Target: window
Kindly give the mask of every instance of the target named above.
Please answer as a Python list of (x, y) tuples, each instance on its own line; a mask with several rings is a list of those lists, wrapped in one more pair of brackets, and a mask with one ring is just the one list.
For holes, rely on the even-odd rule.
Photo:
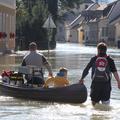
[(108, 27), (103, 27), (102, 30), (102, 37), (107, 37), (108, 35)]

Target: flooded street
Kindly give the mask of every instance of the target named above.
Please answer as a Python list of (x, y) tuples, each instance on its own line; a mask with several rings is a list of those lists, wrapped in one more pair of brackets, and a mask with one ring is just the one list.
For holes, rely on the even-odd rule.
[[(85, 84), (88, 90), (88, 98), (86, 102), (82, 104), (72, 104), (52, 103), (48, 102), (28, 101), (19, 99), (11, 98), (13, 97), (8, 97), (0, 96), (0, 120), (36, 120), (74, 120), (72, 119), (81, 120), (119, 120), (120, 118), (119, 114), (120, 112), (120, 102), (119, 104), (120, 98), (120, 91), (117, 87), (117, 84), (113, 76), (112, 81), (112, 87), (111, 104), (109, 107), (102, 105), (97, 105), (94, 109), (91, 104), (90, 97), (89, 98), (91, 79), (90, 80), (90, 75), (89, 73), (85, 80)], [(71, 84), (74, 83), (78, 82), (81, 76), (83, 70), (86, 65), (92, 56), (96, 54), (96, 47), (88, 46), (82, 46), (78, 44), (72, 44), (68, 43), (64, 44), (63, 43), (59, 43), (56, 48), (55, 50), (51, 50), (50, 53), (49, 61), (51, 62), (54, 74), (55, 76), (60, 66), (61, 67), (66, 67), (68, 70), (68, 77), (70, 81)], [(26, 52), (26, 51), (22, 52), (20, 51), (15, 54), (9, 55), (0, 56), (0, 72), (5, 69), (5, 70), (10, 69), (15, 69), (15, 67), (20, 66), (23, 56)], [(108, 48), (108, 54), (112, 56), (114, 59), (119, 73), (120, 75), (120, 49), (114, 48)], [(47, 55), (47, 51), (42, 51), (42, 52), (46, 57)], [(45, 76), (47, 77), (47, 72), (45, 72)]]

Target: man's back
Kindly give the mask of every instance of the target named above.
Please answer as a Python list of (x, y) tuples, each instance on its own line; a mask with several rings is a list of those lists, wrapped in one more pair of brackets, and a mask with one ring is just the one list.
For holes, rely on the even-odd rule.
[(31, 52), (24, 57), (24, 58), (26, 65), (33, 65), (38, 67), (42, 67), (43, 65), (42, 54), (38, 53), (34, 51)]
[[(37, 68), (41, 70), (37, 71), (37, 78), (39, 75), (40, 78), (44, 78), (43, 73), (43, 67), (44, 65), (47, 69), (49, 73), (49, 76), (52, 76), (52, 70), (51, 66), (45, 57), (45, 56), (40, 53), (37, 52), (37, 44), (34, 42), (33, 42), (29, 44), (29, 53), (24, 57), (22, 62), (22, 66), (25, 66), (32, 67), (32, 72), (33, 70), (32, 75), (34, 74), (35, 76), (36, 70), (35, 69)], [(38, 74), (39, 71), (40, 74)], [(31, 75), (30, 76), (31, 78)]]

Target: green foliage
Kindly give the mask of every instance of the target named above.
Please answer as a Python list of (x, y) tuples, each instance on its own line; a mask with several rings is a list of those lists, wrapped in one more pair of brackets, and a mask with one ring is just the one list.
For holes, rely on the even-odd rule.
[(33, 21), (37, 20), (39, 24), (37, 25), (42, 26), (45, 20), (46, 20), (49, 13), (48, 12), (47, 6), (43, 3), (45, 2), (39, 1), (38, 1), (36, 5), (33, 6), (32, 11), (32, 17), (31, 22), (35, 22)]
[[(23, 49), (27, 49), (30, 42), (35, 41), (38, 45), (38, 49), (47, 49), (48, 47), (48, 42), (49, 38), (47, 32), (47, 30), (42, 27), (44, 23), (47, 18), (49, 13), (48, 10), (48, 6), (49, 5), (45, 4), (44, 0), (21, 0), (17, 0), (17, 36), (18, 38), (16, 42), (18, 46), (19, 44), (20, 46), (20, 48)], [(56, 46), (52, 47), (50, 48), (56, 48), (54, 47)]]
[(27, 21), (28, 15), (28, 13), (22, 1), (18, 0), (16, 2), (17, 9), (16, 7), (16, 17), (17, 15), (16, 20), (17, 21), (16, 23), (17, 25), (16, 24), (18, 30), (24, 22)]
[(38, 43), (38, 48), (41, 49), (47, 49), (47, 45), (46, 45), (48, 41), (47, 30), (46, 30), (42, 27), (44, 23), (47, 18), (48, 14), (47, 6), (45, 6), (45, 4), (41, 1), (37, 1), (37, 4), (33, 6), (32, 11), (32, 15), (30, 16), (32, 16), (30, 21), (29, 22), (31, 33), (30, 37), (29, 35), (29, 40), (32, 41), (36, 41), (37, 45)]
[(58, 0), (47, 0), (48, 4), (48, 9), (52, 15), (54, 21), (55, 20), (57, 19), (58, 9)]
[[(54, 21), (58, 20), (57, 19), (57, 12), (58, 7), (57, 4), (58, 0), (17, 0), (16, 3), (17, 7), (16, 16), (17, 34), (17, 42), (16, 40), (17, 45), (20, 45), (22, 49), (26, 49), (31, 41), (36, 41), (39, 49), (47, 49), (47, 44), (49, 39), (48, 32), (46, 29), (42, 28), (43, 25), (48, 16), (49, 13), (51, 13)], [(73, 8), (75, 4), (79, 4), (85, 0), (60, 0), (63, 7), (66, 8)], [(55, 48), (56, 44), (55, 38), (56, 30), (52, 30), (51, 36), (52, 34), (52, 36), (50, 40), (50, 46), (51, 48)]]

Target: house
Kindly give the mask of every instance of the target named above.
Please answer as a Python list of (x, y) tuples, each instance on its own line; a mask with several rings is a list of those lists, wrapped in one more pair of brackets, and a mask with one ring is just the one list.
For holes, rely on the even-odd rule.
[[(118, 0), (118, 1), (114, 2), (114, 6), (113, 9), (110, 15), (109, 15), (109, 23), (110, 25), (114, 25), (115, 28), (115, 42), (117, 46), (118, 42), (120, 42), (120, 1)], [(118, 46), (120, 48), (120, 45)], [(120, 44), (120, 43), (119, 44)]]
[(84, 32), (85, 27), (84, 29), (85, 26), (83, 24), (85, 18), (82, 14), (83, 12), (84, 11), (91, 10), (96, 10), (99, 6), (99, 4), (97, 3), (93, 3), (90, 5), (89, 6), (86, 10), (85, 9), (82, 11), (81, 11), (80, 15), (73, 21), (70, 23), (67, 29), (70, 31), (68, 31), (69, 35), (68, 37), (67, 35), (67, 41), (79, 43), (83, 43), (84, 37), (85, 37)]
[(115, 29), (114, 25), (109, 24), (109, 17), (111, 13), (112, 12), (115, 5), (115, 2), (113, 2), (109, 4), (103, 9), (103, 13), (98, 23), (98, 29), (99, 27), (98, 32), (99, 30), (98, 35), (98, 42), (102, 40), (104, 40), (107, 44), (111, 46), (111, 45), (114, 46), (115, 44)]
[(16, 22), (15, 23), (16, 19), (16, 0), (0, 0), (0, 52), (7, 52), (15, 49), (15, 28), (16, 30), (15, 26)]
[[(76, 35), (79, 37), (76, 37), (76, 42), (79, 42), (83, 40), (83, 41), (85, 44), (86, 45), (95, 45), (99, 42), (102, 41), (106, 42), (109, 45), (115, 45), (115, 26), (111, 24), (109, 24), (109, 17), (116, 3), (117, 2), (113, 2), (109, 4), (108, 4), (103, 5), (105, 4), (96, 5), (98, 6), (94, 9), (90, 9), (92, 5), (87, 9), (81, 12), (79, 19), (77, 22), (77, 24), (74, 23), (74, 26), (71, 27), (72, 31), (75, 26), (76, 26), (77, 33), (76, 31), (76, 33), (80, 35)], [(81, 39), (81, 32), (83, 36)], [(70, 40), (73, 42), (74, 42), (74, 40)], [(92, 4), (95, 5), (97, 4)], [(80, 19), (81, 18), (83, 19)]]
[[(82, 11), (89, 7), (92, 3), (95, 3), (91, 0), (84, 0), (84, 3), (83, 3), (78, 6), (78, 5), (73, 9), (69, 11), (65, 10), (61, 12), (60, 11), (59, 9), (60, 14), (61, 13), (64, 12), (64, 13), (57, 23), (57, 33), (56, 37), (57, 41), (61, 41), (65, 42), (71, 40), (69, 38), (71, 37), (72, 39), (72, 35), (70, 35), (70, 30), (69, 26), (72, 22), (80, 13)], [(75, 35), (74, 38), (76, 37)], [(76, 42), (76, 39), (75, 40)]]
[(102, 5), (95, 10), (91, 11), (88, 10), (84, 15), (85, 19), (84, 23), (86, 24), (84, 24), (85, 28), (84, 32), (85, 34), (85, 40), (84, 38), (85, 45), (94, 45), (101, 41), (103, 41), (107, 43), (109, 45), (114, 44), (114, 37), (115, 33), (114, 30), (115, 32), (114, 26), (109, 24), (108, 19), (109, 21), (109, 15), (111, 12), (114, 5), (115, 4), (109, 4), (106, 6), (107, 5)]

